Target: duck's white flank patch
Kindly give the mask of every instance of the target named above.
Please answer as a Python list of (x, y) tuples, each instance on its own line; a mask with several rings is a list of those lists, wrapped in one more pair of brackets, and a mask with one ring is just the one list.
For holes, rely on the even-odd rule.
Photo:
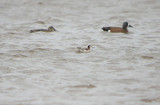
[(109, 32), (111, 32), (111, 30), (106, 31)]

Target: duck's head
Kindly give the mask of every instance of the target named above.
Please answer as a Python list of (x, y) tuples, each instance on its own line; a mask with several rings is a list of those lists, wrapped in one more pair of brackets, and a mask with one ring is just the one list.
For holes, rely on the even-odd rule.
[(127, 27), (134, 27), (132, 26), (129, 24), (128, 23), (128, 22), (124, 22), (122, 26), (123, 29), (127, 29)]
[(47, 30), (52, 31), (56, 31), (56, 29), (52, 26), (51, 26), (47, 28), (49, 29)]

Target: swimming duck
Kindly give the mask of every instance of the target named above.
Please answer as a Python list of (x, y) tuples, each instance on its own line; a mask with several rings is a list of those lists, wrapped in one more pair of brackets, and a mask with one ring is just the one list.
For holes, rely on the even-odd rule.
[(30, 33), (37, 32), (41, 32), (39, 31), (44, 32), (52, 32), (57, 30), (52, 26), (51, 26), (49, 27), (47, 28), (49, 29), (36, 29), (30, 30)]
[(122, 26), (123, 27), (104, 27), (101, 29), (108, 32), (121, 33), (127, 33), (128, 31), (127, 27), (133, 27), (127, 23), (129, 22), (124, 22)]
[(89, 53), (90, 51), (91, 45), (88, 45), (87, 48), (85, 48), (77, 47), (78, 51), (78, 53)]

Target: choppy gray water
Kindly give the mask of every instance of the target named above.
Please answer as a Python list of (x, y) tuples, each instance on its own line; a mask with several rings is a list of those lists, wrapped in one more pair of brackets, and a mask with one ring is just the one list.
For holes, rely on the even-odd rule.
[[(160, 105), (160, 0), (13, 0), (1, 0), (0, 3), (0, 105)], [(102, 26), (121, 26), (124, 21), (127, 21), (135, 27), (129, 29), (129, 34), (113, 33), (108, 33), (101, 30)], [(29, 30), (39, 28), (46, 28), (49, 26), (54, 26), (59, 32), (45, 33), (41, 32), (35, 33), (29, 33)], [(89, 44), (93, 46), (90, 53), (76, 53), (76, 47), (85, 47)]]

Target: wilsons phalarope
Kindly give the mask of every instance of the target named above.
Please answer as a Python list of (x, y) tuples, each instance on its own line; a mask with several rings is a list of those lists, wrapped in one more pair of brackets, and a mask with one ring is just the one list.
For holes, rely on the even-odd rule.
[(91, 49), (91, 45), (88, 45), (87, 48), (85, 48), (77, 47), (78, 51), (78, 53), (88, 53), (92, 50), (89, 49)]

